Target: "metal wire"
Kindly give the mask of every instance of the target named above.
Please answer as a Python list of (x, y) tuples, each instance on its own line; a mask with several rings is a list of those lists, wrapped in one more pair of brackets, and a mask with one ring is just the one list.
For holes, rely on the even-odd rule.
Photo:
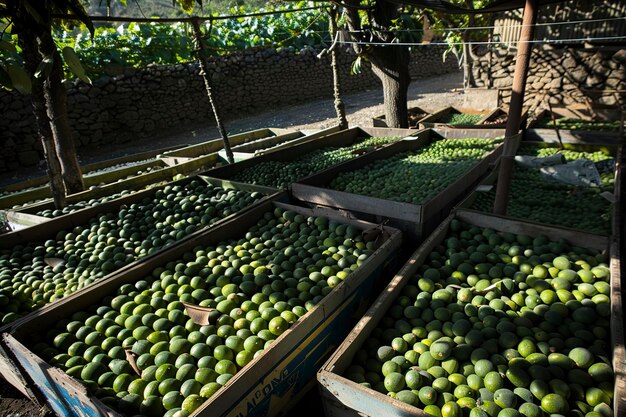
[[(441, 42), (419, 43), (395, 42), (378, 42), (356, 41), (338, 41), (338, 43), (356, 45), (394, 46), (418, 46), (441, 45), (445, 46), (454, 45), (463, 45), (463, 42)], [(545, 44), (558, 43), (582, 43), (603, 40), (626, 40), (626, 36), (617, 36), (613, 37), (605, 37), (583, 38), (558, 39), (546, 40), (516, 41), (516, 43), (541, 43)], [(469, 42), (473, 45), (494, 45), (501, 44), (504, 42), (498, 41), (478, 41), (476, 42)]]
[[(567, 21), (543, 23), (538, 23), (534, 25), (507, 25), (506, 28), (521, 28), (535, 26), (535, 27), (542, 26), (556, 26), (570, 24), (591, 23), (622, 20), (626, 20), (626, 15), (621, 17), (611, 18), (596, 19), (572, 21)], [(501, 28), (503, 26), (484, 26), (461, 28), (432, 28), (432, 32), (460, 31), (481, 30)], [(393, 30), (393, 32), (424, 32), (424, 29), (400, 29), (398, 30)], [(368, 32), (363, 30), (352, 32), (355, 33)]]

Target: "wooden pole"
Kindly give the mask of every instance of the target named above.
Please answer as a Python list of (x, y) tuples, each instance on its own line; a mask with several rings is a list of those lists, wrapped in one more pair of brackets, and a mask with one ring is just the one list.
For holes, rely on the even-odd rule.
[(565, 148), (564, 147), (562, 139), (559, 128), (556, 121), (556, 117), (553, 111), (552, 106), (549, 100), (548, 101), (548, 106), (553, 126), (561, 149)]
[[(337, 59), (337, 45), (334, 43), (331, 47), (331, 65), (333, 76), (333, 82), (334, 104), (339, 124), (340, 129), (348, 129), (348, 124), (345, 108), (345, 105), (341, 97), (340, 90), (340, 82)], [(329, 13), (330, 31), (331, 39), (334, 39), (337, 33), (337, 24), (336, 20), (337, 16), (337, 6), (332, 6)]]
[[(492, 88), (493, 84), (492, 65), (493, 67), (493, 34), (494, 30), (492, 27), (489, 32), (488, 39), (488, 57), (487, 80), (487, 88)], [(494, 20), (493, 15), (490, 15), (488, 26), (494, 26)]]
[[(503, 157), (512, 157), (515, 153), (514, 144), (511, 137), (519, 133), (524, 100), (526, 82), (528, 74), (532, 48), (532, 41), (534, 37), (534, 32), (538, 9), (537, 0), (526, 0), (523, 14), (522, 27), (518, 44), (518, 49), (508, 116), (505, 134)], [(494, 208), (494, 213), (504, 215), (507, 208), (513, 167), (512, 163), (507, 163), (500, 166), (499, 176), (497, 186)]]
[(192, 19), (191, 23), (194, 29), (194, 33), (197, 46), (198, 58), (201, 71), (200, 71), (204, 81), (205, 87), (217, 126), (222, 139), (228, 163), (234, 163), (234, 158), (225, 128), (219, 113), (215, 99), (213, 96), (213, 91), (212, 82), (207, 63), (205, 54), (206, 48), (204, 44), (200, 27), (199, 19)]

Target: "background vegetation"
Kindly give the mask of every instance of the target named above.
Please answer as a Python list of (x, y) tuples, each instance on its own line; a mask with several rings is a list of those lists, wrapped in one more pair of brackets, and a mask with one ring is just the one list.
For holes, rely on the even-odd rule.
[[(60, 47), (68, 46), (73, 47), (90, 77), (95, 78), (107, 72), (112, 73), (128, 67), (141, 67), (151, 64), (172, 64), (188, 62), (195, 59), (191, 25), (184, 23), (125, 23), (98, 25), (92, 39), (87, 31), (76, 28), (71, 30), (59, 28), (55, 31), (55, 38)], [(220, 20), (205, 23), (206, 43), (211, 54), (215, 56), (249, 48), (265, 46), (302, 48), (329, 42), (327, 16), (318, 9), (293, 13), (280, 13), (262, 16)], [(311, 1), (284, 5), (274, 5), (258, 8), (255, 4), (261, 2), (248, 2), (244, 5), (235, 5), (226, 10), (223, 8), (233, 2), (208, 3), (202, 11), (196, 10), (198, 15), (240, 15), (258, 12), (279, 11), (313, 6)], [(180, 9), (171, 9), (171, 0), (158, 0), (140, 5), (145, 16), (179, 17)], [(111, 16), (121, 10), (123, 16), (131, 15), (133, 1), (128, 1), (128, 12), (117, 3)], [(89, 13), (96, 15), (106, 14), (106, 6), (89, 5)], [(208, 14), (205, 9), (217, 11)]]
[[(178, 4), (173, 4), (172, 0), (126, 0), (126, 5), (121, 1), (111, 1), (109, 12), (110, 16), (149, 17), (161, 17), (163, 18), (186, 17), (187, 15)], [(267, 3), (277, 4), (277, 1), (249, 0), (210, 0), (204, 1), (202, 9), (195, 10), (195, 14), (200, 15), (207, 15), (215, 13), (228, 13), (231, 8), (236, 8), (242, 6), (249, 10), (256, 10), (269, 4)], [(90, 15), (107, 15), (107, 0), (87, 0), (82, 2)]]

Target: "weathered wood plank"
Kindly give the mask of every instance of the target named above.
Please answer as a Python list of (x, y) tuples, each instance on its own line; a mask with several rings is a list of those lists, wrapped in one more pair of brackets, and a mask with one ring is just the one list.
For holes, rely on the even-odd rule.
[[(161, 153), (177, 149), (182, 146), (178, 145), (129, 155), (81, 166), (81, 172), (85, 174), (111, 167), (117, 165), (130, 163), (144, 160), (154, 158)], [(11, 184), (0, 187), (0, 192), (14, 192), (28, 188), (40, 186), (48, 183), (49, 179), (48, 176), (42, 176)]]

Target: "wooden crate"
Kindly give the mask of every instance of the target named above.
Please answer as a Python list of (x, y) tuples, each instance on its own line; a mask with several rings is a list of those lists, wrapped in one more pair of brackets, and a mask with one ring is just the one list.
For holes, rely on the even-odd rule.
[[(109, 196), (125, 191), (129, 191), (136, 192), (151, 186), (161, 183), (172, 181), (174, 176), (191, 174), (199, 170), (191, 160), (189, 163), (165, 168), (130, 178), (99, 186), (95, 186), (81, 192), (67, 196), (66, 200), (67, 204), (73, 204), (82, 201)], [(10, 209), (16, 212), (34, 213), (41, 210), (55, 208), (52, 198), (45, 198), (34, 202)], [(217, 156), (213, 159), (217, 160)]]
[[(401, 234), (397, 229), (385, 228), (389, 234), (374, 253), (360, 266), (328, 294), (323, 300), (276, 340), (265, 352), (250, 363), (195, 412), (192, 416), (233, 416), (246, 415), (275, 416), (284, 411), (315, 384), (315, 375), (320, 365), (343, 339), (357, 319), (371, 293), (371, 288), (394, 257), (401, 243)], [(241, 236), (268, 211), (278, 207), (295, 211), (306, 216), (318, 215), (316, 211), (267, 200), (241, 215), (223, 222), (210, 230), (196, 232), (168, 249), (127, 267), (96, 283), (80, 293), (76, 293), (13, 323), (9, 332), (3, 335), (3, 347), (22, 372), (24, 377), (40, 398), (44, 398), (48, 406), (61, 416), (119, 416), (87, 393), (83, 386), (57, 368), (51, 366), (35, 355), (27, 347), (29, 336), (48, 329), (49, 324), (95, 304), (104, 296), (114, 293), (120, 285), (134, 282), (140, 277), (150, 274), (154, 269), (171, 261), (179, 260), (183, 254), (198, 245), (211, 245)], [(376, 226), (365, 222), (334, 217), (338, 221), (365, 230)]]
[[(476, 127), (498, 129), (505, 129), (508, 117), (508, 112), (501, 107), (498, 107), (486, 115), (483, 119)], [(525, 129), (528, 117), (528, 110), (524, 109), (521, 115), (520, 122), (522, 130)], [(493, 123), (503, 118), (504, 120), (497, 123)]]
[[(321, 137), (332, 131), (339, 131), (338, 127), (305, 133), (298, 131), (291, 131), (287, 129), (261, 129), (236, 135), (229, 137), (230, 143), (237, 145), (231, 146), (235, 162), (243, 161), (254, 156), (253, 150), (259, 150), (278, 143), (304, 142)], [(210, 141), (191, 146), (171, 153), (160, 155), (160, 159), (170, 166), (184, 166), (186, 171), (197, 172), (228, 163), (221, 139), (215, 139)]]
[(557, 118), (564, 117), (585, 120), (614, 121), (621, 120), (622, 124), (620, 131), (614, 132), (557, 129), (553, 128), (537, 127), (541, 120), (551, 116), (550, 110), (545, 109), (536, 114), (528, 120), (528, 129), (526, 130), (524, 140), (532, 140), (557, 142), (601, 144), (608, 143), (619, 143), (622, 139), (624, 131), (624, 120), (619, 108), (612, 106), (597, 106), (590, 107), (583, 105), (573, 105), (566, 108), (562, 107), (552, 107), (552, 113)]
[[(151, 184), (171, 180), (177, 174), (187, 175), (206, 170), (220, 163), (218, 152), (222, 145), (221, 139), (217, 139), (185, 148), (165, 152), (156, 160), (150, 162), (100, 174), (92, 177), (85, 176), (85, 185), (92, 188), (79, 193), (68, 196), (67, 200), (68, 204), (118, 193), (124, 190), (139, 190)], [(49, 187), (45, 186), (0, 198), (0, 209), (11, 209), (18, 205), (23, 205), (27, 213), (53, 207)], [(308, 137), (300, 132), (294, 132), (283, 129), (261, 129), (232, 136), (242, 143), (261, 137), (271, 136), (284, 139), (303, 138)], [(148, 166), (157, 166), (161, 169), (126, 179), (121, 179)], [(196, 157), (175, 156), (179, 153), (191, 155), (195, 152), (202, 152), (206, 150), (209, 153)], [(325, 131), (310, 133), (308, 138), (316, 138)], [(15, 207), (16, 212), (25, 210)]]
[[(125, 164), (130, 164), (150, 159), (154, 159), (158, 154), (172, 150), (178, 149), (181, 146), (175, 146), (125, 156), (117, 158), (85, 165), (80, 168), (83, 175), (95, 174), (99, 171), (116, 165)], [(0, 187), (0, 192), (16, 192), (24, 190), (28, 188), (43, 186), (49, 182), (49, 176), (42, 176), (11, 184)]]
[[(152, 169), (154, 173), (166, 167), (165, 163), (159, 160), (154, 160), (106, 172), (83, 176), (83, 180), (86, 188), (98, 186), (102, 184), (106, 184), (133, 179), (128, 177), (137, 177), (143, 175), (142, 171), (148, 169)], [(51, 196), (50, 186), (44, 186), (13, 193), (0, 198), (0, 209), (8, 209), (35, 201), (49, 199)]]
[(383, 416), (424, 417), (429, 416), (422, 410), (365, 387), (342, 376), (351, 364), (356, 353), (370, 336), (410, 280), (428, 260), (429, 253), (446, 238), (451, 220), (455, 218), (479, 227), (492, 229), (498, 231), (532, 236), (541, 235), (548, 236), (551, 240), (566, 239), (572, 244), (591, 249), (611, 251), (611, 337), (614, 348), (612, 361), (616, 374), (614, 416), (623, 417), (626, 413), (626, 379), (622, 371), (625, 359), (621, 293), (619, 248), (615, 241), (611, 242), (605, 237), (593, 235), (498, 217), (458, 210), (442, 223), (428, 239), (421, 245), (347, 337), (344, 342), (324, 365), (318, 374), (318, 381), (326, 417), (376, 417)]
[[(24, 245), (34, 241), (43, 241), (54, 237), (59, 231), (70, 230), (75, 227), (86, 224), (91, 219), (103, 213), (113, 212), (120, 209), (120, 207), (138, 202), (147, 197), (153, 196), (163, 186), (146, 190), (110, 201), (53, 219), (49, 219), (22, 213), (7, 212), (9, 218), (28, 219), (46, 219), (38, 223), (34, 220), (29, 220), (34, 223), (29, 226), (2, 235), (0, 242), (0, 249), (10, 249), (17, 245)], [(287, 196), (276, 194), (273, 189), (261, 186), (241, 183), (202, 176), (181, 179), (165, 185), (185, 185), (195, 179), (226, 189), (233, 189), (261, 193), (267, 195), (259, 203), (266, 200), (286, 201)], [(207, 226), (201, 230), (212, 228), (254, 208), (254, 203), (252, 205), (228, 216), (212, 225)], [(9, 328), (11, 324), (0, 326), (0, 333)], [(3, 375), (3, 369), (0, 367), (0, 375)], [(159, 250), (166, 250), (166, 246)], [(21, 220), (24, 224), (27, 220)]]
[(22, 218), (45, 219), (38, 222), (32, 220), (33, 225), (2, 235), (3, 239), (0, 243), (0, 249), (9, 249), (18, 244), (24, 244), (28, 242), (43, 240), (52, 237), (61, 230), (69, 230), (76, 226), (83, 225), (93, 218), (104, 213), (117, 211), (120, 207), (139, 202), (144, 198), (154, 196), (157, 190), (161, 189), (167, 185), (185, 185), (194, 180), (198, 180), (226, 189), (234, 189), (252, 192), (259, 192), (268, 196), (277, 192), (269, 187), (240, 183), (200, 175), (170, 182), (161, 186), (147, 189), (100, 204), (50, 219), (23, 212), (7, 211), (8, 218)]
[[(183, 163), (188, 158), (195, 158), (218, 152), (223, 146), (223, 142), (221, 138), (215, 138), (206, 141), (178, 149), (165, 152), (159, 156), (163, 159), (170, 158), (178, 158)], [(291, 139), (304, 135), (300, 132), (290, 129), (268, 128), (263, 128), (231, 135), (227, 136), (232, 147), (261, 139), (279, 136), (284, 136)]]
[[(409, 115), (409, 128), (419, 129), (421, 120), (430, 115), (431, 113), (419, 107), (412, 107), (407, 110)], [(386, 120), (386, 116), (384, 114), (372, 117), (372, 127), (388, 127)], [(411, 123), (411, 116), (418, 118), (415, 122)]]
[[(303, 135), (294, 138), (292, 136), (281, 135), (265, 138), (249, 142), (236, 146), (232, 148), (233, 155), (235, 162), (237, 162), (270, 152), (283, 149), (289, 148), (298, 144), (317, 139), (332, 133), (335, 133), (341, 130), (338, 125), (329, 128), (318, 130), (309, 133), (299, 132)], [(224, 150), (222, 148), (218, 153), (222, 161), (227, 162), (227, 158)]]
[(415, 130), (404, 129), (374, 128), (353, 127), (346, 130), (341, 131), (324, 136), (317, 139), (307, 141), (296, 145), (281, 149), (273, 150), (258, 156), (232, 164), (223, 166), (209, 170), (205, 173), (212, 177), (228, 179), (240, 172), (245, 170), (259, 163), (270, 161), (292, 161), (312, 151), (326, 147), (342, 147), (349, 146), (361, 139), (370, 137), (381, 136), (405, 136), (417, 134)]
[[(342, 172), (357, 170), (374, 161), (388, 158), (400, 153), (419, 149), (437, 140), (448, 138), (431, 129), (419, 132), (414, 138), (407, 138), (375, 151), (299, 181), (292, 186), (293, 197), (308, 203), (347, 211), (358, 217), (375, 222), (388, 222), (392, 226), (397, 227), (414, 239), (419, 239), (428, 234), (448, 214), (450, 210), (489, 169), (491, 164), (495, 163), (502, 151), (502, 144), (487, 155), (465, 174), (429, 200), (421, 204), (415, 204), (388, 200), (324, 188), (328, 184)], [(474, 137), (472, 130), (458, 130), (453, 138), (466, 137)], [(498, 136), (499, 131), (478, 130), (483, 134), (490, 133), (494, 138)]]
[[(433, 113), (420, 121), (420, 128), (448, 128), (452, 129), (459, 128), (474, 128), (487, 118), (494, 110), (489, 110), (461, 109), (450, 106)], [(446, 123), (440, 122), (441, 119), (451, 114), (479, 114), (484, 116), (474, 125), (451, 125)]]
[[(92, 218), (100, 214), (118, 210), (121, 206), (131, 204), (142, 200), (143, 198), (152, 196), (161, 187), (146, 190), (92, 207), (52, 219), (46, 219), (47, 221), (2, 235), (0, 242), (0, 249), (10, 249), (17, 245), (21, 245), (34, 241), (43, 241), (56, 235), (59, 231), (70, 230), (76, 226), (85, 224)], [(266, 200), (286, 200), (286, 196), (279, 196), (266, 187), (239, 183), (200, 176), (185, 179), (169, 183), (169, 185), (184, 185), (197, 178), (207, 183), (229, 189), (233, 189), (264, 193), (266, 197), (256, 204)], [(232, 214), (217, 222), (200, 230), (205, 230), (217, 227), (223, 223), (227, 223), (232, 219), (254, 208), (254, 204), (236, 213)], [(0, 366), (0, 371), (0, 375), (10, 382), (19, 378), (13, 371), (11, 367)], [(15, 323), (10, 323), (0, 327), (0, 334), (8, 329)], [(125, 266), (121, 270), (128, 268), (140, 260)], [(76, 292), (77, 294), (90, 287), (86, 287)], [(35, 312), (17, 320), (24, 319), (37, 312)], [(14, 213), (19, 216), (30, 216), (20, 213)], [(156, 252), (167, 250), (169, 245)], [(2, 364), (2, 359), (7, 360), (0, 357), (0, 365)], [(24, 387), (16, 387), (23, 391)]]
[[(621, 163), (623, 152), (623, 146), (611, 144), (603, 145), (596, 145), (576, 143), (564, 143), (562, 148), (580, 151), (592, 152), (600, 150), (607, 152), (614, 157), (616, 162), (615, 171), (615, 182), (613, 194), (607, 198), (613, 198), (613, 202), (611, 235), (615, 235), (619, 232), (619, 228), (616, 223), (620, 215), (619, 208), (621, 181)], [(480, 193), (492, 191), (497, 185), (499, 173), (499, 169), (496, 169), (487, 175), (480, 183), (458, 206), (469, 211), (479, 211), (472, 208)], [(539, 147), (547, 147), (554, 146), (554, 143), (546, 142), (520, 142), (524, 145), (531, 145)], [(554, 226), (557, 227), (566, 228), (562, 226)], [(583, 232), (581, 229), (574, 229)], [(523, 221), (526, 219), (516, 219)], [(508, 216), (510, 219), (515, 217)], [(545, 224), (549, 227), (551, 225)]]

